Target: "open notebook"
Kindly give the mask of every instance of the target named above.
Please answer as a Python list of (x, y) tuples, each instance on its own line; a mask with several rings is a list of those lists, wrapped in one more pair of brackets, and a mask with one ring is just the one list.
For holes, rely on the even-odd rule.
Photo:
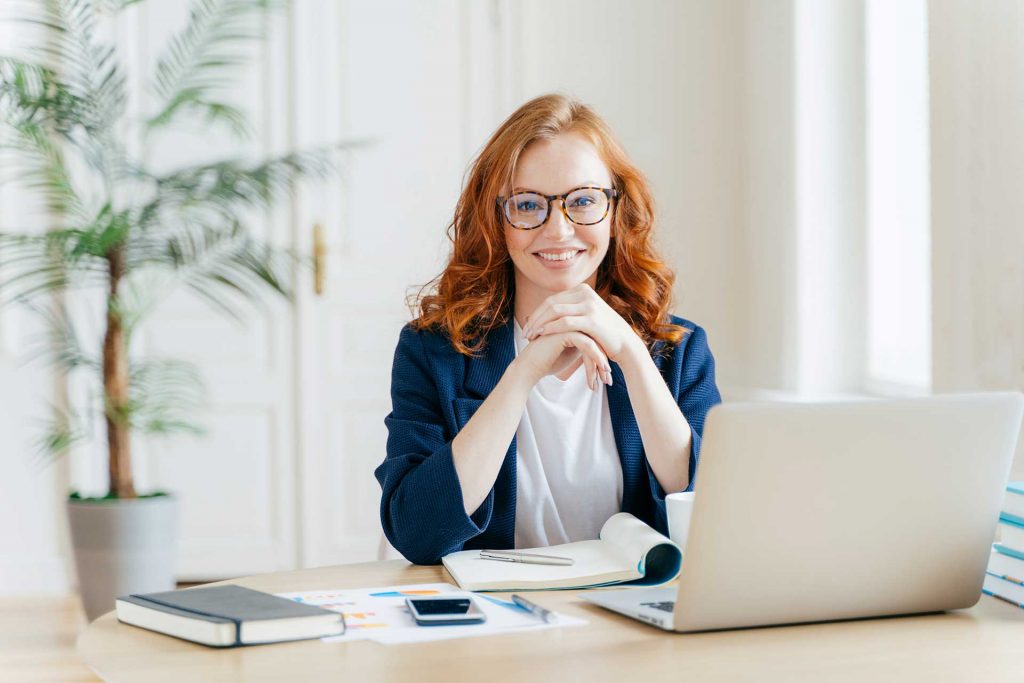
[(531, 550), (538, 553), (573, 558), (573, 566), (560, 566), (514, 563), (481, 559), (479, 550), (458, 551), (442, 558), (444, 566), (462, 589), (472, 591), (500, 591), (584, 588), (627, 583), (637, 585), (659, 585), (674, 579), (680, 571), (682, 554), (678, 546), (669, 539), (629, 513), (617, 513), (602, 526), (599, 540), (582, 541)]

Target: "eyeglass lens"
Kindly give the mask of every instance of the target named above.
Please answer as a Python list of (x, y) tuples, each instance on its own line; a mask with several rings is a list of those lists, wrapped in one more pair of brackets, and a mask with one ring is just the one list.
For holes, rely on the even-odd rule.
[[(543, 195), (527, 192), (513, 195), (505, 202), (506, 215), (513, 226), (522, 229), (531, 229), (544, 224), (550, 210), (549, 202)], [(593, 224), (601, 221), (608, 208), (608, 198), (602, 190), (591, 188), (581, 188), (570, 193), (564, 200), (565, 210), (572, 222), (583, 225)]]

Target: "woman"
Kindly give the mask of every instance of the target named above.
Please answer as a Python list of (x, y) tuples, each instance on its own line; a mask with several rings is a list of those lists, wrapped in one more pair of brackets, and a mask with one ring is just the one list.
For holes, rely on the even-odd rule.
[(699, 326), (668, 314), (674, 277), (652, 249), (653, 201), (646, 183), (598, 116), (586, 106), (560, 95), (545, 95), (525, 104), (500, 125), (473, 164), (450, 228), (454, 251), (433, 292), (419, 298), (419, 316), (402, 330), (395, 354), (387, 456), (375, 473), (383, 489), (380, 518), (389, 541), (410, 561), (427, 565), (461, 549), (537, 547), (594, 538), (610, 515), (625, 510), (666, 534), (665, 494), (692, 488), (705, 414), (720, 399), (705, 333)]

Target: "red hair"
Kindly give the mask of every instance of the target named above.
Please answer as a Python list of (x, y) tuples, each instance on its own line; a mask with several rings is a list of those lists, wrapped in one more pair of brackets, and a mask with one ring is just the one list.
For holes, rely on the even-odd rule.
[(532, 142), (572, 131), (584, 135), (594, 146), (611, 173), (618, 195), (613, 208), (614, 229), (608, 253), (598, 268), (595, 290), (641, 337), (651, 349), (656, 342), (679, 343), (687, 329), (671, 323), (668, 313), (671, 303), (674, 274), (656, 254), (652, 244), (654, 205), (650, 188), (642, 173), (632, 164), (606, 124), (590, 107), (557, 93), (538, 97), (521, 106), (497, 129), (472, 164), (447, 233), (454, 246), (445, 271), (421, 289), (410, 305), (417, 314), (411, 324), (414, 328), (443, 330), (460, 353), (473, 356), (483, 350), (486, 334), (507, 322), (513, 312), (514, 268), (505, 243), (503, 217), (494, 199), (512, 184), (518, 158)]

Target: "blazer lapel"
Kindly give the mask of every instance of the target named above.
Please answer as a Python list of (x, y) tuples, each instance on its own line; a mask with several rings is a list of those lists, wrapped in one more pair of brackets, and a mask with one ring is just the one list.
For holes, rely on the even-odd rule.
[(467, 395), (482, 400), (486, 398), (494, 388), (515, 357), (514, 342), (514, 320), (510, 314), (508, 322), (504, 325), (493, 330), (488, 336), (487, 343), (482, 357), (469, 359), (465, 387)]
[[(639, 476), (643, 471), (643, 456), (641, 439), (629, 399), (627, 387), (620, 366), (614, 362), (610, 362), (612, 378), (612, 385), (606, 388), (610, 416), (614, 436), (622, 467), (624, 496), (636, 491), (640, 482)], [(633, 501), (623, 498), (623, 509), (627, 511), (633, 509)]]
[[(624, 499), (623, 500), (623, 511), (630, 511), (638, 509), (641, 500), (645, 500), (650, 486), (641, 436), (629, 398), (628, 389), (620, 366), (614, 362), (610, 362), (613, 385), (606, 388), (608, 398), (609, 412), (616, 444), (622, 466)], [(663, 358), (656, 355), (653, 360), (660, 371)]]
[[(514, 340), (514, 320), (510, 315), (508, 323), (495, 329), (488, 335), (487, 344), (481, 357), (468, 359), (464, 389), (467, 397), (453, 399), (453, 405), (460, 429), (495, 387), (515, 357)], [(485, 547), (514, 548), (517, 479), (516, 474), (516, 440), (514, 434), (494, 485), (494, 514), (488, 532), (470, 542), (466, 547)]]

